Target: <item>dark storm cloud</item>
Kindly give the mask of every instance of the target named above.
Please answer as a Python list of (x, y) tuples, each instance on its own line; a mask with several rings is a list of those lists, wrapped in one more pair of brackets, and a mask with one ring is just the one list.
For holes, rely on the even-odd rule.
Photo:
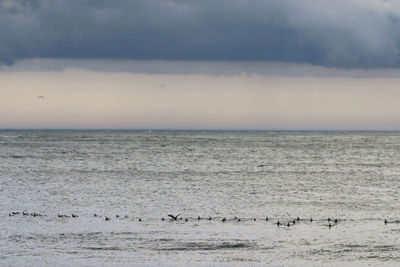
[(0, 61), (12, 64), (15, 60), (31, 58), (126, 59), (241, 61), (265, 61), (314, 64), (323, 66), (372, 68), (399, 66), (400, 29), (400, 5), (395, 1), (372, 0), (368, 1), (352, 0), (335, 0), (331, 1), (309, 0), (187, 0), (78, 0), (0, 0)]

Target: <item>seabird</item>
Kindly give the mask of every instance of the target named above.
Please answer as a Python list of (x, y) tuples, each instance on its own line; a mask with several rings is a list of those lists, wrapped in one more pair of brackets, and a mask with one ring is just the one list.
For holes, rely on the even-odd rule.
[(389, 222), (385, 219), (384, 222), (385, 225)]
[(109, 221), (110, 219), (110, 218), (106, 216), (105, 219), (105, 221)]
[(226, 218), (224, 218), (223, 217), (222, 222), (226, 222)]
[(167, 215), (172, 218), (172, 219), (176, 221), (181, 214), (176, 215), (176, 216), (169, 214)]
[(276, 224), (277, 224), (278, 228), (280, 225), (280, 221), (278, 220)]
[(265, 220), (268, 221), (269, 219), (267, 216)]
[(328, 226), (329, 226), (329, 229), (331, 229), (331, 225), (332, 226), (330, 222)]

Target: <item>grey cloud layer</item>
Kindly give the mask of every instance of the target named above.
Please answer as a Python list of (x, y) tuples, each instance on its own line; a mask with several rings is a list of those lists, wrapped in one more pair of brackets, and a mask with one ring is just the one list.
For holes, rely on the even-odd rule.
[(400, 2), (387, 0), (334, 0), (330, 1), (312, 0), (162, 0), (70, 0), (0, 0), (0, 61), (11, 64), (16, 60), (30, 58), (124, 59), (138, 59), (236, 61), (267, 61), (293, 63), (305, 63), (325, 66), (371, 68), (399, 66), (400, 28)]

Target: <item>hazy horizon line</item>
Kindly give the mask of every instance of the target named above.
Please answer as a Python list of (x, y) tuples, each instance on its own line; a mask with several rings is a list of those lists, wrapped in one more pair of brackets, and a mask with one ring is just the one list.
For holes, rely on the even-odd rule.
[(368, 130), (364, 129), (211, 129), (202, 129), (198, 128), (194, 129), (184, 128), (1, 128), (0, 126), (0, 131), (121, 131), (144, 132), (379, 132), (386, 133), (384, 132), (400, 133), (400, 129), (398, 130), (392, 130), (372, 129)]

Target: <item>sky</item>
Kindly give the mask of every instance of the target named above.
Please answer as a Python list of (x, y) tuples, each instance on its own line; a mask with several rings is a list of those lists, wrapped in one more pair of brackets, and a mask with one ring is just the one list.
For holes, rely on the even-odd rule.
[(188, 129), (327, 130), (400, 130), (400, 109), (396, 102), (400, 95), (400, 29), (400, 2), (392, 0), (279, 0), (116, 0), (112, 1), (98, 0), (0, 0), (0, 128), (61, 128)]

